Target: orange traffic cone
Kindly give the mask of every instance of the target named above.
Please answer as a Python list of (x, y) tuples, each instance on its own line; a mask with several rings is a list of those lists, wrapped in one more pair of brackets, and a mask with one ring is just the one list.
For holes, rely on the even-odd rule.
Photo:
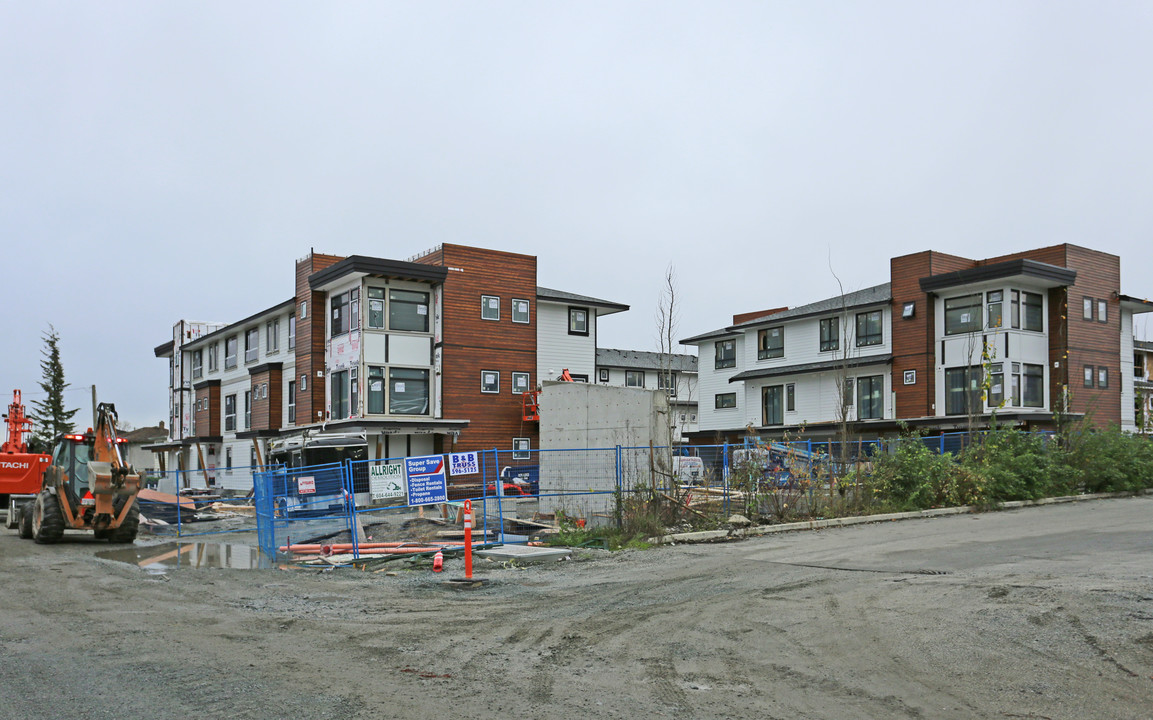
[(434, 556), (433, 567), (434, 572), (441, 572), (443, 569), (443, 552), (439, 549)]

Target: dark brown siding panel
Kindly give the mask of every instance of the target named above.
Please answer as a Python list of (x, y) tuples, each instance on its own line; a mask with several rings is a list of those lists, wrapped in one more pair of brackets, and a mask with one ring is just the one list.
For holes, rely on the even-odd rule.
[[(324, 410), (324, 377), (317, 377), (316, 370), (324, 371), (324, 359), (325, 293), (311, 291), (308, 281), (309, 276), (343, 259), (341, 256), (312, 253), (296, 263), (296, 312), (299, 313), (300, 302), (308, 301), (308, 317), (304, 319), (297, 318), (295, 355), (296, 359), (295, 377), (298, 383), (296, 425), (304, 425), (320, 422), (323, 418), (316, 413)], [(307, 388), (302, 393), (298, 388), (301, 375), (307, 378)]]

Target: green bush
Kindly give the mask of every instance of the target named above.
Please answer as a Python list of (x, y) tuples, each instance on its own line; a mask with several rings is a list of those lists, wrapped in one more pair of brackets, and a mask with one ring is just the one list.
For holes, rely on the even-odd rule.
[(1067, 447), (1061, 454), (1059, 472), (1070, 488), (1083, 490), (1090, 493), (1109, 492), (1130, 492), (1153, 487), (1153, 443), (1146, 437), (1125, 434), (1116, 428), (1104, 430), (1090, 430), (1070, 435), (1067, 440)]
[(1048, 496), (1051, 490), (1050, 455), (1045, 441), (1041, 436), (1012, 429), (994, 429), (985, 434), (962, 453), (961, 467), (964, 473), (972, 476), (974, 490), (968, 504), (986, 505), (1004, 501), (1037, 499)]
[(956, 468), (951, 454), (940, 455), (929, 450), (918, 432), (905, 432), (889, 452), (881, 455), (875, 465), (870, 485), (872, 491), (882, 503), (887, 503), (896, 509), (923, 509), (944, 504), (948, 501), (948, 493)]

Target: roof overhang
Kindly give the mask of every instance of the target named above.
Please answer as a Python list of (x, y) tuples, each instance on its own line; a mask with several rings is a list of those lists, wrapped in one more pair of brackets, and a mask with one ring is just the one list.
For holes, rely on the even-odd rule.
[(353, 255), (309, 276), (308, 280), (311, 291), (327, 291), (336, 286), (356, 278), (372, 277), (415, 281), (436, 284), (444, 282), (449, 269), (444, 266)]
[(630, 306), (626, 304), (618, 303), (597, 298), (545, 288), (538, 286), (536, 294), (538, 302), (547, 302), (577, 306), (585, 306), (595, 309), (598, 316), (612, 314), (629, 310)]
[(919, 282), (922, 292), (933, 293), (957, 287), (1013, 278), (1026, 278), (1034, 285), (1045, 287), (1057, 287), (1074, 285), (1077, 274), (1075, 270), (1027, 259), (1018, 259), (987, 265), (983, 265), (963, 270), (920, 278)]
[(1118, 295), (1122, 308), (1130, 311), (1135, 314), (1153, 312), (1153, 301), (1141, 299), (1126, 295)]
[(155, 347), (154, 352), (155, 357), (159, 358), (172, 356), (174, 349), (174, 340), (170, 340)]
[(313, 432), (318, 430), (351, 433), (388, 434), (432, 434), (457, 435), (468, 427), (470, 421), (466, 419), (415, 419), (410, 420), (386, 419), (348, 418), (300, 428)]
[(291, 298), (269, 308), (264, 309), (237, 322), (228, 324), (221, 328), (184, 344), (181, 351), (186, 351), (205, 346), (210, 341), (217, 338), (235, 333), (246, 325), (250, 325), (255, 321), (262, 322), (266, 317), (286, 310), (295, 306), (295, 298)]
[(848, 369), (876, 365), (886, 365), (892, 363), (892, 354), (866, 356), (812, 363), (774, 367), (759, 368), (738, 373), (729, 379), (730, 383), (740, 381), (810, 373), (844, 369)]

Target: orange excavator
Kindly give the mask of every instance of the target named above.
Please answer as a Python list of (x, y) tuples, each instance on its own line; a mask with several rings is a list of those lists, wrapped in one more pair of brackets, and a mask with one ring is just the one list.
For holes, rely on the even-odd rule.
[(50, 460), (50, 455), (29, 452), (23, 436), (31, 432), (32, 420), (26, 417), (20, 390), (13, 390), (13, 401), (8, 407), (8, 412), (3, 416), (7, 426), (7, 439), (0, 448), (0, 507), (7, 507), (6, 528), (13, 529), (18, 526), (18, 519), (22, 508), (31, 503), (41, 486), (41, 478)]
[(91, 530), (96, 539), (119, 543), (131, 543), (136, 539), (139, 523), (138, 493), (141, 487), (141, 477), (125, 461), (116, 427), (117, 415), (113, 404), (101, 403), (97, 407), (97, 427), (83, 434), (63, 434), (57, 438), (50, 464), (44, 473), (41, 488), (30, 508), (26, 505), (20, 519), (20, 535), (40, 543), (54, 543), (63, 537), (65, 530)]

